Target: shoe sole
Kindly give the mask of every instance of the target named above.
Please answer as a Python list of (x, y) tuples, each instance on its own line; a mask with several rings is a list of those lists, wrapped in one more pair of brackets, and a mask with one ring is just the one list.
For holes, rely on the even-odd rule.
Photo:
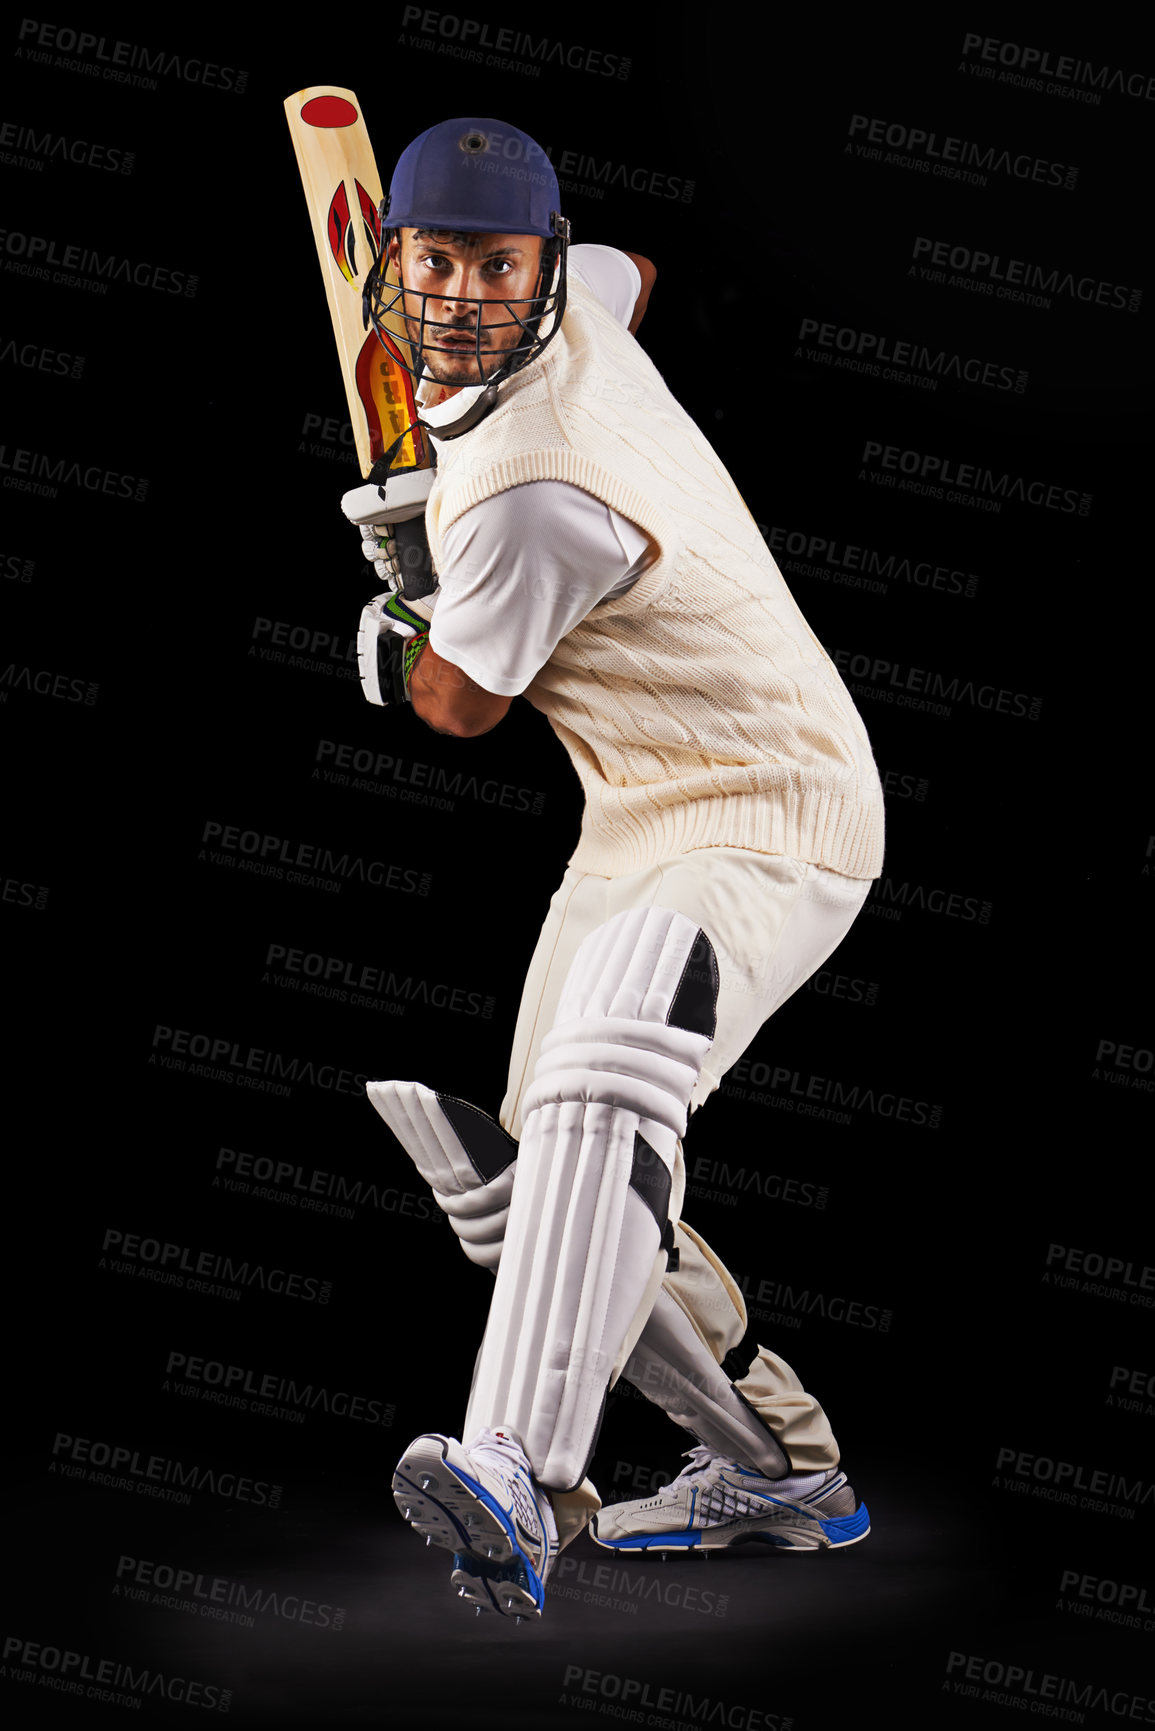
[(867, 1537), (871, 1529), (868, 1511), (864, 1503), (852, 1515), (824, 1520), (819, 1517), (804, 1525), (786, 1525), (781, 1521), (769, 1522), (760, 1530), (750, 1521), (743, 1522), (740, 1529), (728, 1532), (726, 1525), (658, 1534), (646, 1534), (611, 1540), (599, 1537), (596, 1514), (590, 1524), (590, 1535), (599, 1546), (618, 1552), (678, 1551), (689, 1552), (734, 1549), (750, 1544), (763, 1545), (785, 1552), (807, 1552), (845, 1548)]
[(545, 1588), (530, 1558), (519, 1544), (506, 1515), (482, 1485), (448, 1460), (442, 1440), (429, 1434), (417, 1439), (400, 1460), (392, 1480), (394, 1500), (403, 1519), (430, 1544), (436, 1544), (455, 1553), (451, 1584), (456, 1596), (480, 1611), (493, 1611), (517, 1617), (540, 1617)]
[(456, 1596), (467, 1605), (472, 1605), (477, 1613), (491, 1612), (514, 1617), (516, 1622), (526, 1619), (539, 1620), (542, 1612), (541, 1583), (523, 1557), (503, 1566), (481, 1561), (471, 1556), (459, 1554), (455, 1556), (449, 1584)]

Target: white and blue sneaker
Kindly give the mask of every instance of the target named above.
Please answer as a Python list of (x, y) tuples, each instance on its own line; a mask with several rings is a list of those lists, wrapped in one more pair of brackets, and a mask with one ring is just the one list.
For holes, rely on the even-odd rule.
[(652, 1497), (603, 1507), (592, 1519), (589, 1532), (598, 1545), (620, 1552), (673, 1551), (708, 1551), (748, 1544), (761, 1545), (784, 1551), (808, 1551), (841, 1548), (865, 1538), (870, 1530), (869, 1516), (839, 1468), (773, 1480), (702, 1445), (688, 1451), (689, 1466)]
[(491, 1610), (506, 1616), (540, 1618), (545, 1584), (558, 1550), (557, 1529), (548, 1495), (534, 1482), (527, 1459), (514, 1434), (484, 1429), (467, 1448), (451, 1437), (432, 1432), (418, 1436), (401, 1457), (393, 1478), (393, 1497), (404, 1519), (427, 1541), (455, 1552), (451, 1583), (456, 1595), (479, 1612)]

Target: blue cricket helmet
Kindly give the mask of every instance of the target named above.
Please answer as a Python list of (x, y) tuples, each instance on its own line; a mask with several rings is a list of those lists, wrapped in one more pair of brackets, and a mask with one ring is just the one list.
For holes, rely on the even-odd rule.
[(444, 121), (422, 133), (401, 153), (391, 181), (383, 215), (389, 227), (488, 233), (532, 234), (547, 240), (554, 238), (560, 213), (560, 192), (555, 172), (544, 150), (524, 132), (496, 119), (462, 118)]

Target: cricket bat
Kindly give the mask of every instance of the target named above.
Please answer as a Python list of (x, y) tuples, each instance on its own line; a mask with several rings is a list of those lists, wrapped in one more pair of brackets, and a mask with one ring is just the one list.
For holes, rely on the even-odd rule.
[[(418, 430), (413, 380), (400, 361), (398, 346), (407, 340), (400, 315), (391, 315), (385, 343), (363, 322), (362, 287), (384, 244), (378, 215), (383, 192), (358, 98), (351, 90), (317, 85), (292, 94), (284, 103), (323, 274), (360, 468), (366, 480), (375, 462), (410, 428), (390, 465), (390, 475), (430, 468), (430, 456), (425, 436)], [(386, 280), (397, 283), (391, 267)]]

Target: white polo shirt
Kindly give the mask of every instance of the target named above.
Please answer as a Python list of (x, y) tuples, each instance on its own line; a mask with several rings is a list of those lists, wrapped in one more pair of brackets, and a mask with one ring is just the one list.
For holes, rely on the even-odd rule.
[[(558, 642), (604, 598), (627, 590), (653, 559), (653, 544), (638, 527), (577, 486), (560, 481), (535, 481), (495, 494), (464, 513), (443, 535), (440, 585), (429, 640), (436, 653), (455, 664), (482, 688), (505, 697), (521, 694), (552, 654)], [(628, 326), (641, 288), (640, 272), (623, 252), (597, 245), (578, 245), (569, 249), (568, 272), (589, 288), (623, 326)], [(468, 387), (444, 404), (421, 412), (436, 445), (438, 424), (453, 424), (483, 387)]]

